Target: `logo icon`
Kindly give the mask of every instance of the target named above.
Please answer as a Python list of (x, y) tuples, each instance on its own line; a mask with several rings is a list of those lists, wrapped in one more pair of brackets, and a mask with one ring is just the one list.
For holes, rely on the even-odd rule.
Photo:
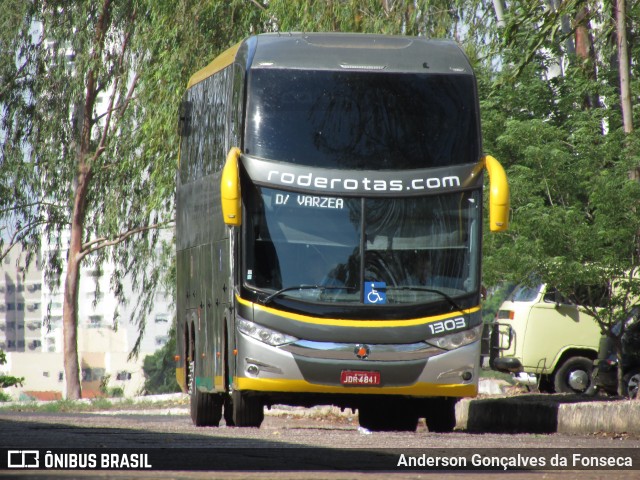
[(387, 299), (386, 296), (386, 289), (387, 287), (385, 282), (365, 282), (365, 304), (386, 304)]
[(357, 358), (362, 360), (367, 359), (370, 354), (370, 348), (368, 345), (364, 344), (357, 344), (354, 349), (354, 353)]
[(7, 468), (39, 468), (39, 450), (8, 450), (7, 455)]

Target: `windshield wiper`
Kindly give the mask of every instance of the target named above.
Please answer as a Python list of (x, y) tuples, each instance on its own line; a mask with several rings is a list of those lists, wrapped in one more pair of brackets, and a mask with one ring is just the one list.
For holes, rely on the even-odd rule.
[(458, 310), (462, 312), (463, 310), (455, 301), (452, 297), (440, 290), (426, 287), (414, 286), (386, 286), (387, 290), (399, 290), (418, 291), (422, 291), (431, 293), (435, 293), (441, 296), (447, 300), (451, 306)]
[(269, 295), (262, 300), (262, 304), (266, 305), (272, 301), (275, 298), (288, 291), (301, 290), (311, 290), (315, 289), (323, 291), (328, 290), (354, 290), (356, 287), (336, 286), (315, 285), (301, 284), (303, 285), (292, 286), (283, 288)]

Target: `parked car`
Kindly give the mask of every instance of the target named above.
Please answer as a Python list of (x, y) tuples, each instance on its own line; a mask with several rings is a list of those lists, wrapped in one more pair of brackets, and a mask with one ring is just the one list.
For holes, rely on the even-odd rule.
[(592, 378), (593, 361), (597, 359), (600, 336), (600, 330), (596, 321), (582, 306), (562, 297), (555, 289), (542, 284), (528, 285), (524, 284), (516, 287), (498, 311), (489, 340), (489, 364), (493, 370), (511, 373), (523, 384), (538, 385), (541, 391), (565, 393), (587, 393), (594, 388)]
[[(618, 395), (618, 381), (617, 372), (619, 363), (621, 363), (623, 372), (623, 384), (622, 393), (629, 398), (637, 398), (640, 385), (640, 307), (635, 307), (625, 323), (625, 331), (621, 338), (622, 344), (622, 355), (619, 360), (616, 352), (613, 339), (607, 335), (603, 335), (600, 340), (598, 358), (594, 363), (593, 379), (597, 388), (613, 395)], [(612, 327), (612, 333), (619, 335), (623, 323), (618, 323)]]

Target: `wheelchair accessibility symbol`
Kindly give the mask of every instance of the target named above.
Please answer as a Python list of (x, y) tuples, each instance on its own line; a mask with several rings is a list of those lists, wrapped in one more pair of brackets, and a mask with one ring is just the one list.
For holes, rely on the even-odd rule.
[(365, 294), (364, 298), (365, 304), (386, 304), (386, 282), (365, 282)]

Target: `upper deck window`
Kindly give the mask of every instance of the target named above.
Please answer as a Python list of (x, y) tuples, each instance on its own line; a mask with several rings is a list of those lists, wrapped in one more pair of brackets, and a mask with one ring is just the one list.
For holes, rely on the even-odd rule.
[(326, 168), (373, 169), (416, 169), (478, 162), (480, 146), (474, 81), (472, 76), (386, 73), (382, 72), (294, 70), (280, 69), (253, 69), (249, 75), (245, 145), (245, 153), (258, 157)]

